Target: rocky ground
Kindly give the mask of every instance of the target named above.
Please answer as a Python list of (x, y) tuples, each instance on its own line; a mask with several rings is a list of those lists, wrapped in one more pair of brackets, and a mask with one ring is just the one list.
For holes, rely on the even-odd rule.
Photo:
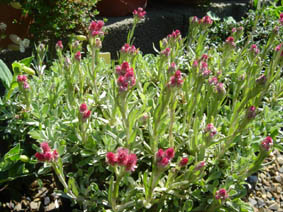
[(251, 192), (247, 198), (247, 200), (253, 207), (255, 212), (271, 212), (275, 211), (279, 212), (283, 212), (283, 153), (276, 150), (266, 160), (264, 165), (265, 165), (262, 169), (258, 174), (258, 180), (255, 176), (253, 180), (257, 182)]

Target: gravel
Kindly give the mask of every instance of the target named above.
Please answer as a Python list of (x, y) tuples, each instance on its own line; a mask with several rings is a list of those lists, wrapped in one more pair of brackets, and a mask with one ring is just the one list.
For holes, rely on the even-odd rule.
[(255, 186), (255, 189), (252, 189), (247, 200), (254, 209), (255, 212), (283, 212), (283, 153), (276, 150), (264, 161), (265, 165), (258, 174), (258, 180)]

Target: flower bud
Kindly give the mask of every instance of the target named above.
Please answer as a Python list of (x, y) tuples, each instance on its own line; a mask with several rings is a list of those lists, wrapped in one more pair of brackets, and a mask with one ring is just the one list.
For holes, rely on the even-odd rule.
[(226, 200), (229, 196), (228, 195), (228, 191), (227, 193), (226, 189), (222, 188), (220, 189), (217, 191), (216, 190), (215, 198), (217, 199)]
[(188, 162), (188, 158), (187, 157), (183, 157), (185, 158), (182, 158), (179, 164), (181, 167), (186, 166)]
[(246, 115), (248, 119), (254, 119), (256, 115), (256, 107), (254, 106), (252, 106), (248, 108)]
[(273, 144), (273, 141), (271, 137), (269, 136), (267, 136), (261, 143), (261, 148), (265, 151), (269, 151)]
[(57, 41), (56, 45), (56, 49), (57, 49), (60, 50), (58, 49), (62, 50), (63, 49), (63, 45), (61, 40), (60, 40), (58, 41)]

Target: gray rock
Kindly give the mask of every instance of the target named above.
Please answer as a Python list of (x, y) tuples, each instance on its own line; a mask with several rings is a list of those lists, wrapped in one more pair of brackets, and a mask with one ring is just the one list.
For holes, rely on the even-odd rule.
[(263, 208), (261, 207), (265, 206), (265, 203), (263, 199), (257, 197), (257, 200), (258, 208)]
[(45, 197), (44, 200), (44, 205), (48, 205), (50, 202), (50, 198), (49, 197)]
[(280, 207), (278, 203), (273, 203), (273, 204), (269, 206), (269, 209), (277, 211)]
[(253, 206), (255, 206), (257, 203), (258, 202), (254, 199), (250, 197), (249, 198), (249, 203)]

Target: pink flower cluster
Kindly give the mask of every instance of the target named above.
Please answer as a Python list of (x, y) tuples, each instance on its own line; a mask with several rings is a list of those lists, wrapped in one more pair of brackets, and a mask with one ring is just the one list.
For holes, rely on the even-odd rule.
[(133, 44), (132, 46), (127, 43), (125, 45), (124, 43), (124, 47), (123, 45), (120, 51), (122, 53), (134, 55), (134, 54), (138, 53), (138, 49), (136, 49), (136, 48)]
[(226, 44), (231, 45), (229, 46), (235, 47), (236, 45), (234, 41), (235, 41), (234, 37), (230, 36), (226, 39)]
[(39, 162), (40, 161), (45, 162), (45, 161), (49, 162), (57, 160), (59, 156), (57, 151), (56, 149), (52, 151), (50, 147), (49, 146), (48, 142), (42, 142), (40, 145), (42, 152), (42, 153), (37, 152), (35, 155), (35, 156)]
[(118, 78), (117, 82), (120, 91), (127, 91), (129, 87), (131, 87), (135, 85), (136, 83), (136, 81), (133, 68), (131, 68), (128, 62), (124, 61), (121, 65), (116, 66), (116, 72), (119, 77)]
[(200, 66), (200, 70), (202, 77), (207, 78), (208, 78), (211, 73), (211, 72), (208, 68), (208, 64), (206, 62), (202, 61), (201, 60)]
[(172, 77), (171, 75), (170, 81), (168, 85), (170, 87), (178, 87), (182, 85), (183, 84), (183, 80), (181, 75), (181, 71), (179, 70), (178, 69)]
[(169, 148), (164, 151), (163, 149), (159, 149), (157, 153), (156, 152), (156, 157), (157, 165), (161, 167), (163, 167), (167, 166), (172, 158), (174, 157), (175, 153), (174, 149), (173, 148)]
[(181, 38), (181, 35), (180, 30), (176, 30), (174, 31), (166, 37), (169, 39), (173, 38), (171, 39), (177, 39)]
[(283, 24), (283, 13), (281, 13), (280, 16), (279, 21), (282, 26)]
[(211, 123), (207, 124), (207, 125), (204, 131), (209, 134), (210, 138), (212, 138), (217, 134), (217, 130), (213, 124)]
[(89, 110), (88, 109), (87, 105), (84, 103), (83, 102), (80, 106), (80, 114), (83, 121), (86, 121), (91, 115), (91, 111)]
[(62, 50), (63, 49), (63, 45), (61, 40), (60, 40), (58, 41), (57, 41), (56, 45), (56, 49), (58, 49)]
[(124, 166), (126, 171), (134, 171), (137, 166), (136, 165), (137, 161), (137, 157), (136, 154), (132, 153), (129, 153), (129, 150), (125, 148), (118, 148), (117, 151), (117, 153), (109, 152), (106, 155), (106, 157), (107, 163), (113, 166), (117, 165), (122, 166)]
[(194, 16), (192, 19), (192, 23), (195, 23), (207, 25), (212, 25), (213, 21), (212, 20), (209, 16), (204, 16), (203, 18), (199, 19), (198, 17)]
[(169, 57), (171, 50), (170, 48), (166, 48), (160, 52), (161, 55), (167, 57)]
[(138, 9), (133, 11), (133, 16), (138, 18), (139, 19), (143, 19), (146, 14), (146, 10), (145, 12), (144, 9), (140, 7)]
[(261, 142), (261, 146), (263, 150), (268, 151), (269, 151), (272, 145), (273, 145), (273, 141), (271, 137), (269, 136), (268, 136)]
[(17, 82), (21, 85), (22, 85), (24, 89), (29, 89), (30, 87), (27, 81), (27, 76), (23, 75), (18, 75), (17, 78)]
[(227, 189), (222, 188), (220, 189), (217, 191), (216, 190), (215, 198), (217, 199), (226, 200), (229, 196), (227, 191), (225, 190)]
[(103, 30), (102, 29), (103, 25), (104, 27), (104, 22), (101, 20), (96, 21), (98, 22), (94, 21), (91, 21), (91, 22), (88, 29), (89, 29), (90, 35), (93, 36), (103, 36), (104, 34)]

